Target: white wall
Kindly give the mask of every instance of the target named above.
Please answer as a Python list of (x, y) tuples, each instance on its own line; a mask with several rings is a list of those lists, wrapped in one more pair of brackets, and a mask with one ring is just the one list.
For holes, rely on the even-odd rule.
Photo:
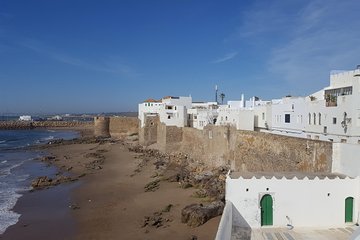
[(185, 106), (181, 106), (175, 105), (177, 106), (171, 105), (172, 109), (165, 109), (170, 105), (165, 105), (163, 109), (159, 112), (160, 122), (161, 122), (168, 126), (172, 126), (183, 127), (187, 126), (187, 110)]
[(248, 130), (253, 131), (254, 129), (254, 114), (253, 110), (247, 109), (233, 109), (229, 107), (226, 107), (229, 105), (222, 105), (218, 110), (219, 115), (218, 115), (216, 123), (217, 126), (225, 125), (229, 125), (234, 126), (239, 130)]
[[(283, 98), (282, 100), (272, 104), (272, 108), (271, 112), (272, 116), (272, 130), (277, 130), (279, 131), (299, 133), (305, 130), (306, 115), (305, 112), (305, 97), (289, 97), (287, 98)], [(285, 119), (286, 115), (290, 116), (290, 122), (286, 122)]]
[(332, 172), (344, 174), (353, 177), (360, 176), (360, 144), (355, 144), (337, 143), (333, 143), (332, 166)]
[(157, 114), (159, 114), (162, 109), (164, 108), (164, 104), (160, 102), (146, 102), (138, 104), (138, 119), (139, 117), (141, 127), (144, 127), (145, 123), (145, 119), (146, 115)]
[[(288, 179), (284, 178), (280, 179), (273, 178), (269, 179), (261, 178), (244, 179), (240, 177), (239, 179), (231, 179), (229, 176), (226, 181), (226, 200), (231, 201), (236, 208), (252, 228), (257, 228), (261, 227), (260, 199), (266, 194), (270, 194), (273, 199), (273, 227), (285, 227), (289, 223), (296, 227), (340, 227), (345, 226), (345, 199), (350, 196), (354, 198), (354, 204), (353, 221), (357, 223), (358, 219), (359, 210), (358, 206), (359, 202), (359, 178), (353, 179), (348, 178), (344, 179), (320, 179), (316, 178), (312, 180), (306, 178), (302, 179)], [(286, 215), (290, 218), (291, 222), (287, 220)]]

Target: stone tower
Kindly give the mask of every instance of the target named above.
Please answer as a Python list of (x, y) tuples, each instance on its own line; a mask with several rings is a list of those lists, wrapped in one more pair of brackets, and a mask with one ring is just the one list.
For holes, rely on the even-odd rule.
[(100, 117), (96, 116), (98, 117), (94, 117), (94, 133), (95, 137), (111, 137), (110, 135), (109, 128), (110, 118), (108, 117)]

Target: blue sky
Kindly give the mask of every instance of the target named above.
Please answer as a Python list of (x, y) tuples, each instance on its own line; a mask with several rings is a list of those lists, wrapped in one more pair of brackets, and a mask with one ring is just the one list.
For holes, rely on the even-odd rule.
[(242, 92), (248, 98), (255, 95), (263, 99), (279, 98), (286, 95), (308, 95), (328, 85), (330, 70), (353, 69), (360, 63), (360, 1), (339, 0), (294, 0), (290, 1), (276, 0), (209, 1), (171, 0), (86, 1), (66, 0), (51, 1), (47, 0), (0, 0), (0, 114), (12, 112), (30, 113), (136, 111), (137, 103), (149, 98), (160, 98), (167, 95), (191, 95), (195, 101), (211, 101), (214, 97), (214, 85), (217, 84), (228, 100), (239, 99)]

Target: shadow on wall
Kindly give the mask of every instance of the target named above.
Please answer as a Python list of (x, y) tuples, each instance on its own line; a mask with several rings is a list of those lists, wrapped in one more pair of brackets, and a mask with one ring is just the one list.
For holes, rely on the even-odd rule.
[(233, 206), (232, 213), (233, 218), (232, 225), (232, 239), (250, 240), (251, 238), (251, 233), (252, 231), (250, 226), (247, 222), (242, 216), (237, 209)]
[(250, 226), (247, 222), (233, 205), (231, 201), (226, 201), (226, 203), (221, 219), (215, 240), (231, 240), (235, 239), (244, 240), (250, 240), (252, 231)]

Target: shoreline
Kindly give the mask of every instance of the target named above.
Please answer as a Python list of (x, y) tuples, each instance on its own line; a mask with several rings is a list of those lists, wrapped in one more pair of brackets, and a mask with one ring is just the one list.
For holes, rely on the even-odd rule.
[[(65, 143), (46, 145), (40, 147), (41, 151), (45, 151), (56, 158), (50, 164), (55, 165), (60, 172), (67, 172), (73, 175), (84, 175), (81, 180), (74, 183), (66, 183), (24, 195), (14, 208), (18, 210), (25, 210), (25, 206), (37, 202), (30, 197), (36, 195), (49, 199), (45, 194), (36, 194), (49, 191), (49, 195), (59, 196), (60, 189), (70, 188), (70, 192), (64, 193), (69, 197), (60, 208), (59, 215), (50, 216), (54, 221), (53, 226), (57, 229), (62, 229), (64, 238), (61, 234), (55, 235), (61, 239), (119, 239), (119, 235), (124, 239), (164, 239), (168, 238), (177, 239), (214, 239), (221, 216), (213, 218), (199, 227), (190, 227), (181, 221), (182, 209), (189, 204), (198, 203), (207, 204), (207, 200), (202, 198), (194, 197), (194, 193), (199, 190), (194, 187), (183, 188), (177, 181), (173, 182), (161, 180), (158, 188), (153, 191), (145, 191), (144, 187), (155, 179), (154, 174), (157, 170), (156, 159), (149, 156), (129, 149), (134, 142), (130, 139), (130, 144), (125, 140), (81, 141), (89, 137), (85, 131), (79, 141), (75, 141), (71, 144)], [(4, 234), (0, 235), (0, 239), (21, 239), (26, 232), (44, 236), (48, 232), (36, 229), (35, 223), (24, 223), (20, 221), (6, 230)], [(161, 222), (157, 225), (149, 224), (155, 217)], [(44, 211), (43, 215), (49, 217), (48, 210)], [(68, 217), (62, 218), (61, 212)], [(52, 205), (47, 209), (52, 209), (56, 205)], [(73, 221), (72, 225), (64, 224)], [(167, 211), (162, 211), (167, 208), (171, 208)], [(40, 218), (35, 214), (34, 218)]]
[[(18, 193), (22, 195), (17, 200), (15, 205), (11, 210), (21, 215), (15, 224), (8, 227), (3, 234), (0, 234), (0, 239), (45, 239), (57, 232), (52, 239), (69, 239), (74, 233), (75, 229), (70, 222), (75, 222), (68, 207), (71, 202), (71, 191), (81, 185), (81, 181), (68, 184), (61, 184), (58, 186), (45, 189), (35, 190), (33, 189), (25, 190)], [(26, 163), (27, 167), (34, 168), (42, 174), (50, 176), (54, 175), (60, 171), (58, 166), (41, 161), (41, 158), (36, 157)], [(82, 139), (92, 135), (92, 129), (85, 127), (64, 127), (60, 128), (42, 128), (47, 130), (62, 131), (68, 131), (77, 132), (78, 136), (76, 139)], [(48, 156), (51, 140), (47, 143), (43, 143), (19, 148), (20, 151), (37, 153), (42, 156)], [(37, 176), (30, 176), (28, 188), (31, 188), (31, 183)], [(38, 127), (36, 130), (42, 129)]]

